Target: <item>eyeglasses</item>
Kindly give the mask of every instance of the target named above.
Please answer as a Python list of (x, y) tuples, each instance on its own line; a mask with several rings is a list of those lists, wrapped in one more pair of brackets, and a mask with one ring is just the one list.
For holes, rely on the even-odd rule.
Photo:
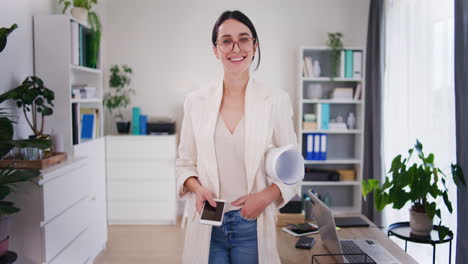
[(221, 52), (226, 53), (232, 52), (236, 43), (241, 51), (244, 52), (249, 52), (252, 50), (255, 40), (254, 38), (250, 37), (243, 37), (238, 40), (239, 41), (234, 41), (233, 39), (229, 38), (223, 38), (216, 42), (215, 44), (219, 46)]

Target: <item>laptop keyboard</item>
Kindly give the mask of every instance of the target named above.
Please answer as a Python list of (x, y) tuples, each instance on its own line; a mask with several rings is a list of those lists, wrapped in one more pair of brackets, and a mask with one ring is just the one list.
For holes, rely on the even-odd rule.
[[(342, 250), (344, 254), (366, 254), (352, 241), (340, 241), (340, 243)], [(345, 255), (345, 256), (350, 263), (372, 263), (376, 263), (373, 259), (368, 256), (367, 258), (367, 262), (366, 261), (366, 257), (362, 255)]]

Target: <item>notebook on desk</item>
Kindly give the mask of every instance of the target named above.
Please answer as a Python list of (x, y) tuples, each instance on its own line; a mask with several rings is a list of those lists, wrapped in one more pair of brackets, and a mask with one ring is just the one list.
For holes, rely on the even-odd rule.
[(369, 227), (369, 223), (368, 223), (360, 217), (335, 217), (334, 219), (336, 226), (341, 228), (352, 227)]

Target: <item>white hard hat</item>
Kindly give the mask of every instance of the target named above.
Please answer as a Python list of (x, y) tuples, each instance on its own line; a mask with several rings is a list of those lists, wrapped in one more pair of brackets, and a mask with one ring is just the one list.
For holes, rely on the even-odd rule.
[(265, 165), (267, 174), (270, 178), (274, 179), (278, 179), (284, 183), (290, 185), (295, 184), (303, 179), (304, 175), (304, 159), (301, 154), (295, 149), (295, 145), (291, 144), (286, 146), (278, 147), (272, 147), (267, 150), (266, 154)]

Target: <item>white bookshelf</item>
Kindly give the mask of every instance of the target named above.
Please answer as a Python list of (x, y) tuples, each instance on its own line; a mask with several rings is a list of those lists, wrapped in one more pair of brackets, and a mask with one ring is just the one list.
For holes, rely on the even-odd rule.
[[(63, 136), (65, 150), (68, 155), (68, 159), (79, 157), (87, 157), (86, 165), (80, 170), (91, 180), (86, 184), (90, 187), (89, 196), (89, 208), (85, 211), (85, 215), (79, 215), (74, 222), (87, 221), (88, 228), (83, 232), (81, 242), (77, 239), (67, 242), (61, 256), (77, 256), (78, 253), (87, 255), (87, 261), (91, 262), (106, 245), (107, 237), (107, 220), (105, 146), (105, 139), (103, 135), (104, 114), (103, 103), (103, 74), (101, 66), (102, 57), (98, 56), (97, 69), (72, 64), (72, 31), (71, 26), (72, 22), (78, 23), (87, 29), (91, 27), (67, 15), (39, 15), (33, 17), (34, 29), (34, 62), (35, 74), (43, 80), (46, 87), (55, 92), (54, 107), (54, 112), (52, 116), (48, 117), (45, 123), (46, 134), (53, 129)], [(73, 145), (73, 125), (72, 106), (79, 108), (94, 108), (99, 110), (99, 130), (95, 132), (95, 136), (92, 140), (80, 141)], [(72, 86), (85, 84), (96, 88), (96, 94), (94, 98), (78, 99), (72, 98)], [(54, 263), (78, 263), (75, 257), (74, 262), (64, 261), (61, 258)], [(59, 199), (67, 199), (68, 193), (64, 193)], [(82, 249), (79, 243), (88, 245), (87, 249)], [(78, 140), (82, 129), (78, 127)], [(81, 259), (79, 263), (84, 263), (86, 259)], [(102, 45), (98, 54), (102, 54)], [(78, 117), (78, 126), (82, 118)], [(73, 210), (74, 205), (66, 210)]]
[[(35, 63), (36, 75), (43, 79), (46, 86), (55, 92), (54, 109), (54, 114), (46, 121), (46, 129), (50, 130), (52, 127), (63, 135), (66, 151), (71, 155), (74, 150), (73, 137), (72, 108), (74, 104), (78, 109), (85, 108), (93, 108), (98, 109), (99, 115), (98, 131), (96, 131), (94, 140), (103, 136), (104, 114), (103, 103), (103, 74), (101, 68), (101, 57), (98, 58), (98, 64), (96, 69), (78, 65), (72, 64), (72, 42), (71, 21), (78, 23), (86, 29), (90, 29), (89, 25), (66, 15), (42, 15), (34, 17), (35, 29), (35, 41), (34, 45), (35, 55)], [(79, 99), (73, 99), (71, 95), (72, 91), (72, 86), (85, 84), (96, 88), (96, 95), (94, 98)], [(81, 131), (80, 123), (81, 116), (78, 114), (78, 141), (75, 146), (81, 143), (80, 135)]]
[[(344, 47), (344, 49), (362, 51), (362, 78), (345, 78), (341, 76), (333, 78), (328, 77), (331, 75), (330, 48), (321, 46), (304, 46), (299, 48), (298, 61), (298, 96), (299, 106), (298, 117), (299, 144), (305, 159), (306, 136), (310, 133), (320, 133), (327, 134), (327, 160), (305, 160), (306, 168), (324, 169), (331, 170), (351, 169), (355, 171), (356, 177), (355, 181), (304, 181), (300, 191), (302, 196), (309, 188), (323, 195), (329, 193), (332, 198), (331, 210), (335, 213), (361, 212), (361, 188), (363, 161), (364, 98), (365, 82), (364, 64), (365, 60), (365, 50), (361, 47)], [(340, 114), (346, 120), (349, 112), (353, 112), (356, 119), (356, 128), (343, 130), (325, 130), (320, 128), (322, 104), (330, 104), (330, 120)], [(361, 84), (361, 96), (357, 99), (331, 99), (331, 92), (333, 88), (348, 87), (356, 91), (357, 84)], [(320, 61), (321, 71), (320, 76), (305, 77), (303, 71), (304, 55)], [(317, 117), (318, 129), (303, 129), (304, 113), (315, 113)], [(307, 88), (310, 83), (322, 86), (322, 98), (307, 98)]]

